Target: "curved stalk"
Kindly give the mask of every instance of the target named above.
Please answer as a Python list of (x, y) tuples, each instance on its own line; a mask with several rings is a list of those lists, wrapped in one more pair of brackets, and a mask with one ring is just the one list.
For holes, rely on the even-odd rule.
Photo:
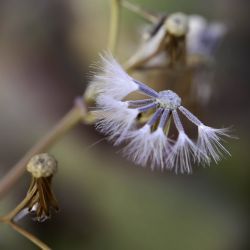
[(111, 11), (110, 26), (108, 42), (108, 50), (113, 54), (114, 54), (117, 46), (117, 42), (119, 30), (120, 18), (120, 0), (111, 0)]
[(158, 22), (159, 18), (155, 15), (146, 10), (140, 6), (130, 2), (126, 0), (121, 0), (121, 5), (130, 11), (135, 13), (136, 14), (140, 16), (146, 20), (152, 23), (154, 23)]

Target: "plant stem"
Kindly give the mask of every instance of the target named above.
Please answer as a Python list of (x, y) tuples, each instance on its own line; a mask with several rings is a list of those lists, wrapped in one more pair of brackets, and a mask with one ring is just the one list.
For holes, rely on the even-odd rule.
[(17, 232), (24, 236), (24, 237), (28, 239), (40, 248), (44, 250), (51, 250), (51, 248), (44, 243), (39, 239), (24, 229), (13, 222), (11, 221), (4, 221), (4, 223), (9, 225)]
[(108, 42), (108, 50), (112, 53), (114, 54), (117, 46), (117, 42), (119, 29), (120, 19), (120, 0), (111, 0), (111, 11), (110, 26)]
[(148, 21), (152, 23), (154, 23), (158, 22), (159, 18), (155, 15), (144, 9), (141, 6), (137, 5), (133, 4), (135, 3), (130, 3), (129, 1), (125, 0), (121, 0), (121, 5), (126, 8), (132, 12), (136, 13), (137, 14), (142, 17)]
[(75, 105), (52, 129), (48, 134), (47, 134), (24, 155), (19, 162), (16, 163), (0, 182), (0, 198), (14, 185), (25, 171), (25, 168), (27, 163), (33, 155), (46, 151), (60, 139), (66, 133), (74, 127), (81, 121), (83, 120), (83, 117), (86, 112), (83, 108), (78, 105)]

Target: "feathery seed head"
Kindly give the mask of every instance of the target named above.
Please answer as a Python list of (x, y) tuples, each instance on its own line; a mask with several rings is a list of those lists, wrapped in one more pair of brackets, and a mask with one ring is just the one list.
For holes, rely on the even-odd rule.
[[(124, 155), (135, 163), (143, 166), (150, 165), (151, 168), (158, 167), (162, 169), (173, 169), (177, 172), (186, 173), (192, 173), (192, 165), (195, 161), (204, 164), (210, 164), (212, 158), (216, 163), (221, 157), (223, 152), (228, 153), (221, 143), (221, 136), (228, 136), (227, 130), (223, 129), (216, 129), (206, 126), (194, 115), (191, 112), (181, 105), (181, 99), (175, 92), (168, 90), (157, 92), (145, 84), (136, 80), (129, 76), (113, 58), (104, 58), (103, 61), (109, 67), (103, 66), (104, 71), (95, 77), (100, 80), (98, 84), (102, 84), (102, 79), (105, 84), (101, 86), (102, 90), (96, 100), (98, 109), (96, 112), (98, 120), (95, 127), (101, 132), (108, 136), (109, 140), (113, 141), (115, 145), (126, 142), (127, 144), (122, 151)], [(191, 123), (198, 127), (198, 133), (196, 142), (187, 135), (180, 117), (179, 112), (188, 118)], [(129, 92), (138, 91), (148, 97), (147, 99), (133, 100), (122, 100), (128, 93)], [(169, 126), (172, 118), (177, 129), (177, 139), (175, 142), (168, 137)], [(147, 114), (144, 127), (138, 124), (138, 114)], [(112, 68), (112, 78), (101, 77), (109, 73)], [(119, 70), (114, 69), (118, 66)]]

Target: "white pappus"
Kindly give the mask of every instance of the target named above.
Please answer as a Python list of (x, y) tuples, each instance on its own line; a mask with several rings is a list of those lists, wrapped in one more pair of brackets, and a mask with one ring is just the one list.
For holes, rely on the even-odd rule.
[[(97, 118), (96, 128), (115, 144), (126, 143), (122, 151), (125, 156), (136, 164), (144, 166), (150, 165), (153, 168), (158, 167), (162, 169), (172, 169), (176, 172), (185, 173), (192, 173), (192, 164), (195, 162), (208, 166), (213, 159), (216, 163), (222, 158), (223, 153), (230, 154), (221, 143), (221, 136), (229, 137), (228, 129), (217, 129), (206, 126), (194, 115), (181, 104), (181, 99), (175, 92), (168, 90), (157, 92), (145, 84), (134, 79), (125, 72), (122, 68), (110, 54), (105, 54), (101, 59), (101, 63), (100, 72), (96, 74), (90, 84), (95, 86), (98, 95), (96, 99), (97, 107), (95, 114)], [(192, 123), (198, 128), (198, 133), (196, 142), (190, 139), (186, 133), (179, 115), (180, 112)], [(147, 98), (138, 100), (123, 100), (126, 96), (134, 91), (138, 91), (144, 94)], [(172, 119), (178, 132), (176, 141), (171, 140), (168, 136), (169, 126)], [(142, 126), (138, 124), (138, 115), (146, 112), (152, 114), (146, 123)]]

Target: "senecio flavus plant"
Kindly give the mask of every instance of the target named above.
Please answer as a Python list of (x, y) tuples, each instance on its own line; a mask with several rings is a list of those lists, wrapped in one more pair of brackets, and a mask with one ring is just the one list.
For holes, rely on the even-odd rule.
[[(165, 90), (158, 92), (127, 74), (114, 58), (109, 53), (102, 55), (99, 70), (94, 77), (91, 83), (97, 94), (96, 102), (98, 108), (95, 112), (97, 119), (96, 126), (97, 130), (107, 135), (108, 140), (113, 141), (114, 145), (118, 145), (122, 143), (128, 143), (122, 150), (125, 156), (136, 164), (143, 166), (149, 165), (153, 168), (170, 169), (182, 173), (192, 173), (192, 163), (199, 163), (203, 165), (209, 165), (213, 159), (216, 163), (220, 160), (224, 153), (230, 154), (221, 143), (221, 136), (227, 137), (229, 136), (227, 128), (218, 129), (210, 127), (201, 122), (198, 118), (182, 105), (181, 98), (174, 92), (170, 90)], [(196, 142), (187, 135), (180, 117), (181, 112), (192, 124), (198, 128), (198, 134)], [(125, 99), (129, 94), (136, 91), (144, 94), (147, 98), (136, 100), (131, 100)], [(178, 132), (177, 140), (170, 138), (169, 133), (170, 123), (172, 119)], [(142, 125), (138, 121), (141, 114), (151, 112), (151, 114), (146, 123)]]
[[(226, 29), (224, 25), (216, 22), (210, 24), (201, 16), (180, 13), (154, 15), (133, 4), (126, 0), (120, 1), (113, 0), (111, 5), (112, 9), (109, 42), (109, 50), (114, 51), (117, 41), (119, 16), (118, 9), (124, 7), (143, 17), (152, 24), (151, 31), (144, 35), (144, 40), (138, 48), (122, 67), (113, 57), (111, 53), (102, 54), (100, 64), (97, 68), (93, 78), (83, 96), (77, 99), (73, 107), (44, 138), (34, 145), (6, 175), (0, 182), (0, 197), (10, 190), (26, 169), (32, 176), (31, 184), (25, 197), (11, 212), (0, 218), (0, 222), (6, 223), (42, 249), (50, 249), (47, 245), (15, 223), (25, 216), (30, 215), (38, 222), (42, 222), (51, 217), (52, 211), (59, 208), (51, 187), (52, 179), (57, 169), (57, 161), (49, 154), (40, 154), (46, 151), (71, 129), (81, 122), (90, 123), (95, 123), (97, 130), (104, 134), (115, 145), (124, 145), (122, 152), (124, 156), (138, 165), (161, 169), (168, 169), (180, 173), (191, 173), (193, 164), (209, 165), (213, 161), (217, 163), (224, 155), (230, 154), (222, 144), (223, 137), (230, 137), (228, 128), (217, 129), (207, 126), (182, 104), (182, 99), (178, 94), (169, 89), (157, 92), (147, 85), (131, 77), (129, 73), (135, 71), (157, 69), (162, 69), (172, 73), (176, 72), (180, 75), (188, 69), (194, 74), (190, 77), (195, 97), (205, 103), (210, 97), (210, 80), (213, 75), (214, 52)], [(184, 125), (184, 118), (198, 130), (196, 138), (191, 137)], [(96, 110), (88, 109), (89, 101), (95, 99), (96, 104)], [(132, 98), (130, 94), (134, 92), (140, 92), (137, 99)], [(142, 99), (138, 98), (143, 95)]]

